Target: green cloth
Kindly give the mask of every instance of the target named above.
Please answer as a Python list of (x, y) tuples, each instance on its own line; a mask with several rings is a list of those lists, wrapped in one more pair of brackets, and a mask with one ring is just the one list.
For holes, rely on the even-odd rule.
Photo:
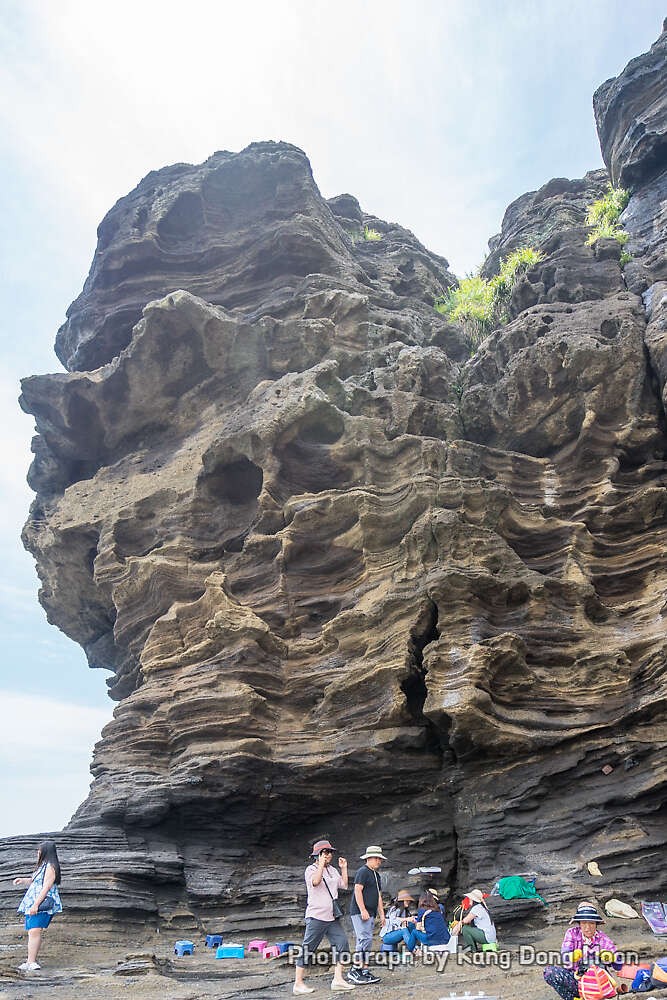
[(541, 901), (544, 905), (548, 905), (541, 895), (537, 891), (534, 884), (519, 876), (502, 877), (497, 883), (499, 895), (506, 900), (519, 898), (536, 899)]

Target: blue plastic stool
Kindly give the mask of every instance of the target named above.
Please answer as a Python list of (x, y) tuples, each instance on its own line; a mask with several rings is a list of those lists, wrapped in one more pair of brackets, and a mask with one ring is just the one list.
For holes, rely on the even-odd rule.
[(219, 946), (223, 943), (223, 934), (210, 934), (206, 936), (205, 947), (210, 948), (215, 948)]
[(230, 944), (228, 945), (222, 945), (217, 948), (216, 953), (216, 959), (235, 958), (243, 959), (245, 956), (245, 950), (243, 945), (234, 945)]
[(387, 952), (392, 953), (397, 950), (397, 946), (393, 944), (385, 943), (383, 942), (381, 946), (381, 952)]
[(286, 953), (290, 948), (294, 946), (294, 942), (276, 942), (277, 946), (280, 950), (281, 955)]
[(193, 942), (186, 940), (180, 940), (175, 943), (174, 950), (174, 954), (180, 957), (187, 955), (194, 955), (195, 946)]

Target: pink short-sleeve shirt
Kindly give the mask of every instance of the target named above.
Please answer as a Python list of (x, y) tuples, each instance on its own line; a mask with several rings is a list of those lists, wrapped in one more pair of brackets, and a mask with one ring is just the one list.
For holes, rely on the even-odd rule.
[[(332, 897), (337, 899), (339, 887), (342, 887), (342, 876), (336, 867), (328, 865), (323, 869), (323, 881), (317, 886), (313, 886), (312, 880), (318, 869), (317, 864), (312, 864), (305, 871), (305, 880), (308, 892), (308, 900), (305, 914), (306, 918), (312, 917), (322, 921), (333, 921)], [(325, 879), (328, 885), (323, 884)]]

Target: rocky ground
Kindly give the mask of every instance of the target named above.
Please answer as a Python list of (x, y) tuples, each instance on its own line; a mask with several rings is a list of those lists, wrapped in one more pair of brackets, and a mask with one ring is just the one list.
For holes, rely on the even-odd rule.
[[(293, 970), (286, 960), (266, 962), (255, 954), (244, 960), (216, 961), (198, 937), (195, 957), (174, 958), (172, 936), (98, 929), (93, 925), (63, 919), (55, 922), (44, 938), (41, 972), (23, 975), (16, 972), (17, 965), (25, 959), (25, 936), (18, 925), (0, 930), (0, 998), (52, 997), (56, 1000), (115, 1000), (121, 996), (153, 1000), (229, 1000), (240, 998), (263, 1000), (291, 996)], [(521, 963), (520, 946), (534, 948), (536, 952), (558, 950), (566, 923), (545, 913), (543, 927), (536, 929), (509, 928), (501, 936), (501, 951), (498, 956), (484, 955), (485, 964), (449, 958), (444, 969), (417, 963), (378, 970), (383, 982), (377, 986), (361, 988), (359, 992), (371, 1000), (431, 1000), (482, 993), (507, 1000), (547, 1000), (550, 992), (543, 982), (540, 965)], [(643, 921), (609, 920), (606, 929), (619, 946), (638, 953), (643, 961), (667, 953), (667, 942), (653, 937)], [(331, 996), (329, 971), (317, 970), (308, 979), (317, 989), (313, 997)], [(650, 994), (657, 999), (667, 995), (667, 990)]]

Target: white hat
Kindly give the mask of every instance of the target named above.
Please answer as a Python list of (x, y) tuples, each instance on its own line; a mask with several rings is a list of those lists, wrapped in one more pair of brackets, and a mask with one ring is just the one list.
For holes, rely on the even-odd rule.
[(369, 858), (374, 857), (380, 858), (383, 860), (387, 860), (387, 859), (382, 852), (382, 848), (377, 845), (369, 845), (367, 848), (365, 853), (360, 856), (360, 859), (365, 860)]
[(484, 899), (484, 896), (481, 890), (477, 889), (466, 891), (465, 895), (470, 899), (478, 903), (483, 903)]

